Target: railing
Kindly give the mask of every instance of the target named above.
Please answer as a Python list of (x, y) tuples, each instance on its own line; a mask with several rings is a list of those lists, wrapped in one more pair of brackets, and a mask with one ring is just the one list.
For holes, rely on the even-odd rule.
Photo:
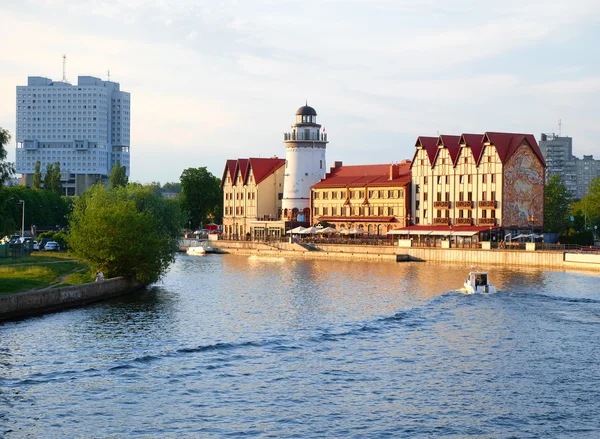
[(472, 225), (472, 218), (456, 218), (455, 221), (457, 225)]
[(473, 201), (457, 201), (456, 203), (456, 207), (460, 209), (463, 208), (463, 209), (465, 208), (472, 209), (473, 207)]
[(451, 206), (451, 202), (449, 201), (435, 201), (434, 204), (434, 208), (441, 209), (449, 209)]
[(301, 131), (297, 133), (293, 132), (289, 133), (291, 132), (284, 133), (284, 141), (327, 141), (327, 133), (316, 133), (314, 132), (307, 135)]
[(481, 225), (489, 225), (493, 226), (496, 225), (496, 219), (494, 218), (479, 218), (478, 220), (478, 224)]
[(450, 218), (434, 218), (433, 220), (433, 224), (440, 225), (449, 225), (450, 221)]
[(491, 208), (495, 209), (497, 205), (497, 202), (493, 200), (489, 200), (485, 201), (480, 201), (478, 202), (478, 206), (481, 208)]

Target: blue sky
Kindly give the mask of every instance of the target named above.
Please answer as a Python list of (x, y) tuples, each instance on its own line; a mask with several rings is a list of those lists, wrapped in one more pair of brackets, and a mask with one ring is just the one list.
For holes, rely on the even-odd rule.
[[(290, 0), (202, 1), (198, 0), (3, 0), (0, 6), (0, 22), (4, 41), (0, 56), (0, 125), (15, 133), (15, 86), (25, 85), (28, 75), (62, 78), (62, 54), (67, 53), (67, 78), (74, 84), (80, 74), (111, 78), (132, 94), (132, 181), (177, 181), (184, 168), (205, 166), (220, 178), (227, 158), (285, 156), (282, 133), (288, 131), (296, 110), (307, 98), (329, 135), (328, 162), (340, 160), (347, 164), (389, 163), (412, 157), (418, 135), (457, 134), (464, 132), (507, 131), (532, 133), (539, 139), (540, 132), (558, 132), (557, 120), (562, 118), (562, 134), (574, 137), (574, 154), (593, 154), (600, 159), (600, 3), (596, 0), (469, 1), (397, 0)], [(9, 148), (9, 159), (14, 160), (14, 142)]]

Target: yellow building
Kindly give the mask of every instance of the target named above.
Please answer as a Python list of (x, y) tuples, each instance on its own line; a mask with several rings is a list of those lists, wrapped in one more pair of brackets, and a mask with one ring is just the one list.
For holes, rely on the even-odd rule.
[(419, 137), (416, 142), (416, 150), (412, 164), (414, 231), (439, 226), (450, 230), (468, 227), (473, 231), (503, 229), (502, 233), (540, 229), (543, 225), (544, 179), (545, 161), (533, 135), (523, 134), (488, 132), (484, 134), (463, 134), (459, 136)]
[(341, 162), (336, 162), (324, 179), (311, 187), (311, 211), (313, 224), (325, 222), (339, 229), (347, 229), (356, 228), (369, 235), (384, 235), (393, 228), (407, 224), (407, 210), (410, 206), (410, 161), (404, 161), (398, 164), (343, 166)]
[[(223, 236), (227, 238), (245, 239), (249, 233), (256, 237), (261, 233), (267, 233), (279, 236), (281, 226), (274, 223), (282, 216), (281, 208), (283, 193), (283, 185), (285, 166), (285, 160), (277, 158), (251, 158), (247, 159), (227, 160), (221, 182), (224, 200), (223, 219)], [(273, 227), (268, 226), (273, 223)], [(261, 226), (257, 227), (258, 222)]]

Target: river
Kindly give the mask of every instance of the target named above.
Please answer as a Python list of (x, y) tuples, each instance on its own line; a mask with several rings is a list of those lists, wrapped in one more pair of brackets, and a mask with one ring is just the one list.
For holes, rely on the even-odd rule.
[(134, 294), (82, 308), (0, 324), (0, 438), (433, 438), (599, 438), (600, 430), (600, 274), (501, 267), (484, 267), (500, 292), (490, 295), (466, 295), (458, 292), (469, 267), (423, 263), (392, 263), (290, 260), (222, 255), (192, 257), (181, 255), (160, 283)]

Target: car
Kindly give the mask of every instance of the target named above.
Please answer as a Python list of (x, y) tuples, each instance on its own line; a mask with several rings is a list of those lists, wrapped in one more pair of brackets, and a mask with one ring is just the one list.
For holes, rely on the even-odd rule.
[(40, 242), (39, 240), (39, 245), (41, 250), (45, 249), (45, 245), (49, 242), (53, 240), (49, 238), (41, 238)]
[(37, 241), (33, 241), (33, 249), (34, 251), (38, 251), (40, 250), (40, 246), (38, 242)]
[(60, 247), (58, 243), (54, 241), (50, 241), (45, 245), (44, 250), (47, 251), (60, 251)]
[(17, 235), (10, 237), (9, 244), (11, 246), (16, 245), (21, 243), (21, 237)]

